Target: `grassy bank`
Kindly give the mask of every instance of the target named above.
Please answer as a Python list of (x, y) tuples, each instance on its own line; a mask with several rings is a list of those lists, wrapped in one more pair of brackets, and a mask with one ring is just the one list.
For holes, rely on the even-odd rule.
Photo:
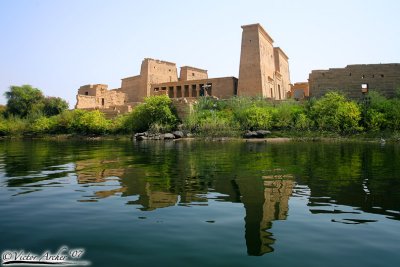
[(271, 130), (271, 137), (281, 138), (286, 137), (294, 139), (337, 138), (361, 139), (370, 140), (383, 138), (397, 141), (400, 137), (400, 98), (387, 99), (375, 92), (370, 93), (369, 101), (355, 102), (336, 92), (332, 92), (319, 99), (312, 99), (304, 102), (288, 101), (275, 102), (259, 98), (252, 98), (236, 97), (226, 100), (218, 100), (211, 98), (200, 98), (194, 108), (193, 113), (183, 121), (179, 120), (169, 98), (165, 96), (148, 97), (145, 102), (134, 109), (131, 113), (119, 116), (113, 119), (106, 119), (100, 111), (65, 110), (56, 115), (50, 116), (40, 113), (28, 113), (25, 117), (7, 114), (7, 108), (0, 112), (0, 136), (7, 137), (50, 138), (110, 138), (124, 138), (138, 132), (164, 133), (179, 129), (196, 137), (213, 138), (225, 137), (240, 138), (248, 131), (265, 130)]

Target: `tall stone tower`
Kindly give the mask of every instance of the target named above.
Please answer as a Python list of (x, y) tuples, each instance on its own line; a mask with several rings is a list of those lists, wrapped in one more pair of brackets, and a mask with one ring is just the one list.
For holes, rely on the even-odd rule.
[(243, 26), (240, 63), (238, 89), (238, 96), (260, 96), (265, 98), (282, 99), (286, 99), (286, 92), (290, 90), (289, 83), (290, 84), (288, 58), (280, 48), (274, 48), (273, 44), (273, 40), (260, 24), (252, 24)]

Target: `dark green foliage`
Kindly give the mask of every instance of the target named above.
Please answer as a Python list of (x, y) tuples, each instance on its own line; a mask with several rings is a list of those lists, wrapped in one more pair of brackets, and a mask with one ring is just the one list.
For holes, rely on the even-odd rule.
[(68, 104), (64, 99), (57, 97), (46, 97), (43, 101), (44, 106), (43, 107), (43, 111), (44, 115), (49, 117), (52, 116), (57, 115), (68, 109)]
[(64, 110), (68, 109), (68, 103), (64, 100), (58, 97), (44, 97), (43, 93), (37, 88), (34, 88), (30, 85), (23, 85), (21, 86), (11, 86), (9, 91), (6, 92), (5, 95), (7, 99), (7, 104), (5, 114), (7, 116), (17, 116), (23, 118), (28, 118), (32, 121), (36, 120), (42, 116), (53, 116), (59, 114)]
[(386, 118), (388, 122), (388, 128), (389, 128), (393, 130), (400, 130), (400, 99), (394, 99), (390, 100), (390, 105), (386, 114), (387, 116)]
[(400, 99), (396, 97), (397, 98), (392, 99), (388, 99), (379, 93), (375, 91), (371, 91), (368, 96), (369, 102), (364, 101), (362, 104), (363, 114), (363, 121), (367, 130), (372, 131), (378, 131), (387, 129), (396, 130), (400, 130)]
[(42, 93), (38, 88), (34, 88), (30, 85), (24, 85), (20, 86), (10, 86), (10, 90), (4, 94), (7, 99), (7, 115), (11, 115), (18, 116), (23, 118), (27, 116), (30, 112), (37, 112), (42, 104), (44, 97)]

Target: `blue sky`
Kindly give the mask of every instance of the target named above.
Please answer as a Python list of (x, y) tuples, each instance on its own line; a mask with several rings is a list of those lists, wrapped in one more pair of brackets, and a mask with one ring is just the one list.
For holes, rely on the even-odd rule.
[(106, 0), (0, 0), (0, 104), (7, 103), (3, 95), (10, 85), (30, 84), (41, 89), (46, 95), (63, 97), (73, 108), (77, 90), (82, 84), (105, 83), (111, 88), (119, 87), (121, 78), (139, 74), (142, 58), (149, 57), (175, 62), (179, 66), (188, 65), (208, 69), (210, 77), (238, 76), (241, 39), (241, 25), (260, 22), (275, 41), (275, 45), (281, 47), (289, 57), (292, 82), (306, 81), (311, 70), (365, 63), (400, 63), (400, 0), (337, 0), (333, 1), (311, 0), (292, 1), (286, 0), (244, 0), (204, 0), (200, 1), (156, 0), (140, 1)]

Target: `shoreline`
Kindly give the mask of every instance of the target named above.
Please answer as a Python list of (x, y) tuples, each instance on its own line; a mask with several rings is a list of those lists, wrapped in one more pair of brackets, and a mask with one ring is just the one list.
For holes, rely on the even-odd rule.
[(342, 137), (323, 137), (319, 136), (311, 137), (282, 137), (250, 138), (249, 139), (237, 137), (187, 137), (168, 140), (136, 140), (130, 135), (101, 135), (97, 136), (93, 135), (87, 136), (88, 135), (65, 134), (61, 134), (59, 135), (26, 136), (1, 136), (0, 141), (7, 140), (45, 140), (52, 141), (120, 141), (143, 142), (171, 142), (194, 141), (224, 142), (239, 142), (260, 143), (260, 142), (271, 143), (306, 142), (340, 143), (344, 142), (361, 143), (378, 143), (385, 144), (383, 143), (400, 144), (400, 138), (395, 138), (391, 137), (386, 140), (381, 138), (373, 137), (346, 136)]

